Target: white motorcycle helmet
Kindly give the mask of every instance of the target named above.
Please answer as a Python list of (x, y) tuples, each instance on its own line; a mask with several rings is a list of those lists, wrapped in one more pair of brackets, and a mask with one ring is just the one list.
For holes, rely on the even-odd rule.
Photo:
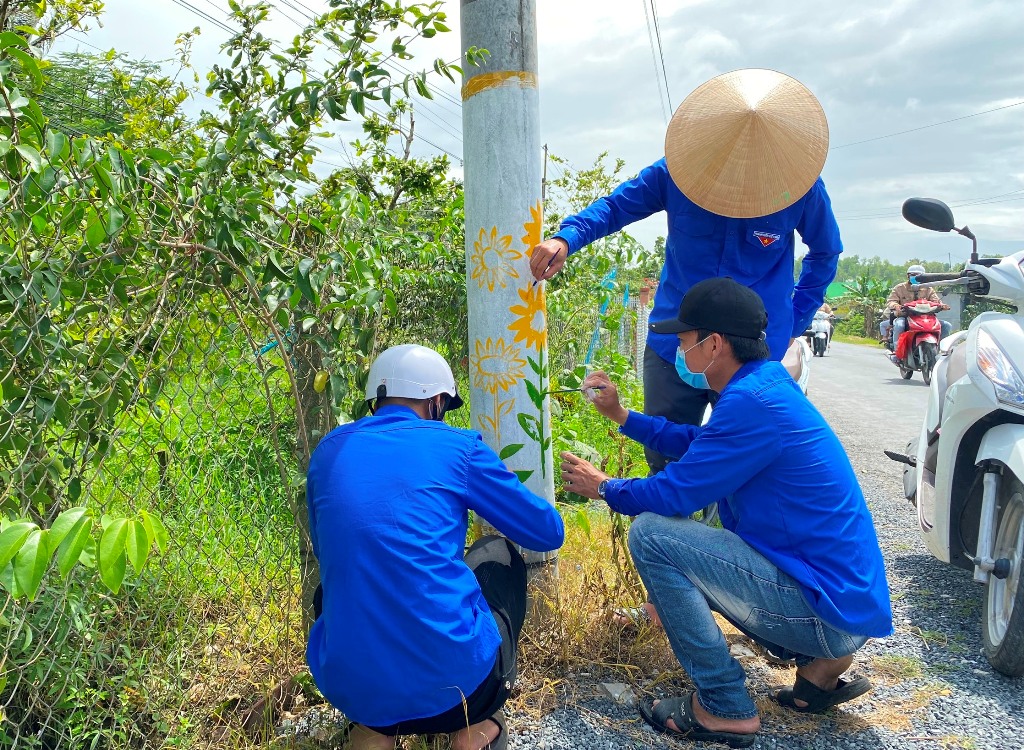
[(918, 264), (914, 264), (907, 268), (907, 276), (912, 277), (917, 275), (926, 273), (926, 269), (922, 265)]
[(415, 399), (428, 399), (442, 393), (450, 396), (444, 411), (460, 408), (464, 403), (458, 393), (453, 373), (444, 358), (432, 349), (420, 345), (406, 344), (392, 347), (381, 353), (371, 365), (367, 381), (365, 394), (366, 400), (372, 403), (379, 399), (393, 397)]

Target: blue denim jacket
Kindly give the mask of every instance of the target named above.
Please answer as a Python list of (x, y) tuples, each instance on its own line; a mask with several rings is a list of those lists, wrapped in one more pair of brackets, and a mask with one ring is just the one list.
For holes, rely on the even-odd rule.
[[(568, 243), (570, 254), (601, 238), (662, 210), (666, 212), (668, 222), (664, 264), (650, 320), (675, 318), (684, 294), (692, 285), (706, 278), (728, 276), (756, 291), (763, 299), (768, 315), (767, 341), (774, 359), (781, 360), (791, 338), (803, 333), (824, 298), (826, 288), (834, 278), (842, 243), (826, 189), (820, 177), (805, 196), (770, 216), (748, 219), (732, 219), (713, 214), (696, 205), (676, 187), (663, 158), (576, 215), (565, 218), (555, 236)], [(673, 362), (678, 342), (674, 335), (648, 333), (648, 343), (665, 361)], [(794, 287), (794, 230), (798, 232), (809, 250), (803, 259), (800, 280)]]

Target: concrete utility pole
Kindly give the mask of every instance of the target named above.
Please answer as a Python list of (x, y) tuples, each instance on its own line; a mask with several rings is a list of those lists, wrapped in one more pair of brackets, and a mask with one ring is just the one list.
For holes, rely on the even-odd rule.
[[(544, 283), (535, 285), (529, 270), (529, 254), (543, 233), (535, 0), (461, 0), (464, 85), (462, 89), (471, 414), (472, 424), (534, 493), (554, 503), (554, 465), (552, 459), (548, 391), (549, 364)], [(529, 551), (524, 555), (535, 573), (545, 563), (558, 557)], [(474, 47), (490, 53), (480, 66), (469, 65), (465, 51)]]

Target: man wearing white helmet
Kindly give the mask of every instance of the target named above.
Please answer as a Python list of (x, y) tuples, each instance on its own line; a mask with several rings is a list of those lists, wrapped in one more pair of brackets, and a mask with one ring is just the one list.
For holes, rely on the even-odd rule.
[[(906, 329), (906, 318), (902, 314), (903, 306), (919, 300), (925, 300), (937, 303), (943, 311), (950, 307), (942, 302), (932, 287), (922, 286), (916, 286), (913, 281), (917, 275), (926, 273), (926, 269), (921, 264), (912, 264), (907, 269), (907, 281), (896, 285), (892, 290), (886, 302), (886, 315), (880, 323), (880, 332), (883, 340), (891, 351), (895, 349), (895, 343)], [(948, 321), (940, 320), (942, 339), (951, 334), (952, 326)], [(897, 316), (891, 325), (888, 318), (888, 311), (894, 312)], [(893, 336), (889, 337), (890, 324), (893, 328)]]
[(526, 566), (513, 545), (499, 536), (484, 537), (464, 552), (470, 509), (518, 544), (540, 552), (559, 548), (565, 537), (560, 515), (549, 503), (528, 491), (475, 432), (445, 425), (444, 414), (463, 405), (450, 368), (439, 354), (423, 346), (401, 345), (384, 351), (370, 367), (365, 395), (373, 415), (336, 428), (321, 441), (311, 458), (307, 483), (312, 545), (320, 566), (322, 586), (306, 653), (311, 672), (322, 694), (354, 723), (351, 748), (394, 748), (398, 735), (451, 733), (455, 750), (499, 749), (508, 745), (501, 709), (515, 682), (517, 643), (526, 613)]

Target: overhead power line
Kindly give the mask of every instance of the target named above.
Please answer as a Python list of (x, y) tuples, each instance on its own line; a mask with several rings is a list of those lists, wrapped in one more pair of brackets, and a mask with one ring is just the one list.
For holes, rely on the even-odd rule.
[[(1024, 188), (987, 197), (954, 201), (948, 203), (951, 208), (960, 208), (981, 205), (985, 205), (1024, 200)], [(899, 218), (901, 214), (897, 208), (879, 208), (877, 209), (867, 209), (851, 214), (837, 216), (838, 221), (850, 221), (873, 220), (891, 218)]]
[(650, 8), (648, 4), (648, 0), (641, 0), (644, 9), (648, 32), (649, 44), (652, 56), (652, 61), (654, 66), (655, 80), (658, 91), (661, 106), (666, 123), (668, 123), (671, 115), (666, 102), (665, 95), (662, 89), (662, 78), (659, 74), (658, 58), (656, 50), (654, 30), (651, 19)]
[[(185, 0), (172, 0), (177, 4), (202, 18), (211, 21), (229, 33), (233, 34), (237, 33), (237, 29), (213, 18), (201, 10), (192, 5)], [(462, 163), (462, 157), (424, 137), (420, 134), (417, 134), (416, 138), (424, 143)], [(386, 117), (386, 115), (368, 104), (367, 103), (366, 108), (379, 116)], [(337, 149), (332, 148), (326, 144), (322, 144), (330, 150), (340, 153)], [(279, 51), (282, 51), (280, 45), (272, 42)], [(460, 136), (453, 136), (461, 140)], [(313, 11), (307, 7), (311, 14)], [(423, 109), (420, 114), (424, 114)], [(312, 20), (312, 15), (309, 20)]]
[(944, 125), (987, 114), (994, 112), (1024, 105), (1024, 100), (1017, 102), (970, 114), (927, 125), (922, 126), (861, 140), (831, 147), (830, 150), (836, 150), (853, 146), (885, 139)]
[(660, 25), (657, 8), (655, 0), (650, 0), (659, 56), (661, 63), (661, 68), (664, 81), (666, 96), (670, 112), (674, 112), (664, 56), (662, 40), (660, 30)]

